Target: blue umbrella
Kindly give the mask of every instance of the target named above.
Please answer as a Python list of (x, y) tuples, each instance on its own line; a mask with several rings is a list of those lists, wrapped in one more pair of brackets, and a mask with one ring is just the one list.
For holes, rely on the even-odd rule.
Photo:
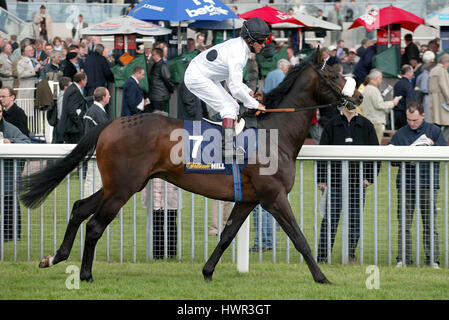
[(239, 19), (239, 17), (228, 7), (220, 0), (143, 0), (135, 7), (130, 11), (129, 15), (140, 20), (151, 21), (157, 20), (176, 21), (199, 20), (212, 20), (221, 21), (227, 19)]

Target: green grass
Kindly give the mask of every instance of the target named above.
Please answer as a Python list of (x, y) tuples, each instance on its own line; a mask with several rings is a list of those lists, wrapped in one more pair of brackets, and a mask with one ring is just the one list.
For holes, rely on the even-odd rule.
[(64, 272), (71, 263), (61, 263), (49, 269), (39, 269), (36, 262), (0, 263), (0, 282), (2, 286), (0, 293), (0, 299), (84, 299), (88, 300), (103, 299), (137, 299), (172, 300), (185, 299), (189, 300), (242, 299), (259, 300), (332, 299), (449, 299), (449, 282), (447, 270), (438, 270), (412, 267), (406, 268), (380, 267), (379, 289), (367, 289), (365, 283), (369, 275), (364, 266), (349, 266), (323, 265), (322, 270), (334, 285), (323, 285), (314, 283), (306, 265), (277, 263), (250, 264), (250, 273), (242, 274), (237, 272), (234, 264), (218, 263), (212, 282), (205, 282), (201, 274), (202, 264), (194, 263), (158, 262), (152, 263), (126, 263), (122, 264), (101, 262), (96, 262), (93, 269), (94, 283), (80, 282), (80, 290), (68, 290), (65, 285), (68, 275)]

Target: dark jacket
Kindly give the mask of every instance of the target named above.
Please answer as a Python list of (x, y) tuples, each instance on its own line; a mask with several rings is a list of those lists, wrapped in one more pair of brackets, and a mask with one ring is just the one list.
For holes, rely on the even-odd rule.
[[(319, 145), (379, 145), (374, 127), (370, 121), (364, 117), (360, 115), (355, 116), (348, 125), (348, 121), (344, 115), (340, 114), (332, 119), (324, 128)], [(359, 185), (359, 161), (350, 161), (349, 166), (349, 183), (353, 185)], [(332, 185), (341, 185), (341, 161), (331, 161), (331, 170), (332, 176), (331, 181)], [(373, 184), (373, 162), (363, 161), (363, 178)], [(327, 183), (327, 162), (318, 161), (318, 183)], [(353, 141), (346, 141), (347, 138), (351, 138)], [(378, 172), (380, 169), (380, 163), (378, 163)]]
[(359, 61), (354, 68), (354, 69), (353, 73), (356, 78), (357, 85), (359, 85), (364, 82), (365, 77), (366, 77), (372, 68), (372, 60), (377, 51), (376, 46), (377, 45), (372, 45), (367, 48), (364, 52), (362, 57), (361, 57)]
[(165, 101), (170, 99), (170, 95), (174, 90), (174, 86), (171, 80), (171, 77), (169, 69), (166, 63), (162, 60), (156, 63), (150, 62), (148, 67), (149, 73), (149, 79), (148, 77), (149, 85), (149, 97), (150, 101)]
[(24, 111), (24, 110), (19, 107), (15, 103), (6, 111), (5, 109), (3, 112), (3, 118), (8, 122), (18, 128), (22, 133), (28, 137), (29, 137), (29, 130), (27, 124), (27, 117)]
[(412, 42), (405, 47), (405, 49), (404, 53), (401, 57), (401, 65), (408, 64), (410, 64), (410, 60), (412, 59), (416, 59), (419, 63), (421, 61), (420, 56), (419, 50), (416, 44)]
[(90, 100), (91, 102), (93, 97), (85, 98), (75, 83), (72, 83), (65, 91), (63, 99), (63, 107), (60, 121), (58, 121), (58, 132), (61, 133), (64, 138), (64, 142), (69, 143), (77, 143), (84, 133), (84, 129), (83, 118), (87, 110), (87, 105)]
[(133, 77), (128, 78), (123, 87), (122, 107), (121, 112), (121, 117), (131, 115), (138, 114), (142, 112), (141, 110), (137, 109), (137, 107), (141, 102), (143, 98), (143, 93), (141, 89)]
[(72, 64), (72, 62), (66, 59), (61, 62), (61, 68), (63, 71), (63, 76), (68, 77), (73, 81), (73, 78), (77, 71), (76, 67)]
[[(422, 125), (415, 130), (412, 130), (409, 125), (407, 125), (401, 128), (394, 134), (390, 143), (391, 145), (400, 146), (408, 146), (418, 139), (421, 135), (425, 134), (429, 138), (433, 140), (435, 146), (447, 146), (448, 144), (443, 135), (442, 131), (438, 126), (424, 121)], [(405, 166), (405, 188), (414, 190), (416, 187), (416, 171), (415, 164), (406, 161)], [(430, 188), (430, 162), (420, 162), (419, 169), (419, 175), (420, 187), (426, 189)], [(434, 185), (435, 189), (439, 189), (439, 162), (434, 162)], [(401, 189), (402, 171), (400, 167), (397, 176), (396, 183), (397, 189)], [(392, 162), (393, 166), (401, 166), (401, 162)]]
[[(60, 71), (60, 69), (59, 65), (55, 65), (51, 62), (47, 64), (40, 73), (40, 79), (45, 80), (58, 81), (59, 79), (58, 75)], [(49, 74), (49, 78), (47, 80), (46, 78), (47, 74)]]
[(97, 52), (93, 52), (86, 56), (86, 60), (83, 66), (88, 78), (88, 81), (86, 85), (86, 95), (92, 95), (95, 88), (102, 86), (103, 87), (107, 87), (108, 82), (113, 82), (114, 78), (113, 74), (109, 66), (108, 60)]
[(96, 126), (105, 122), (109, 121), (109, 118), (107, 113), (103, 110), (95, 103), (93, 103), (89, 108), (83, 118), (84, 120), (84, 133), (86, 134)]
[(394, 97), (401, 96), (402, 96), (402, 98), (397, 105), (393, 109), (393, 110), (398, 111), (405, 113), (406, 107), (410, 102), (416, 101), (415, 98), (414, 90), (413, 86), (410, 82), (409, 80), (404, 77), (403, 76), (394, 86)]
[(326, 62), (327, 65), (332, 66), (336, 64), (340, 64), (341, 62), (339, 58), (335, 56), (330, 56), (328, 60)]
[(177, 118), (183, 120), (201, 120), (205, 112), (207, 116), (207, 110), (204, 102), (194, 95), (190, 91), (185, 85), (183, 80), (178, 87), (178, 110)]
[[(26, 161), (22, 160), (17, 161), (17, 166), (16, 175), (14, 175), (14, 159), (4, 159), (3, 165), (4, 167), (4, 178), (3, 176), (4, 185), (3, 196), (14, 196), (14, 181), (17, 181), (17, 189), (20, 189), (19, 181), (20, 182), (25, 162)], [(2, 118), (0, 121), (0, 130), (3, 134), (3, 137), (9, 139), (11, 143), (22, 144), (27, 143), (25, 144), (31, 143), (30, 139), (26, 136), (15, 126)]]

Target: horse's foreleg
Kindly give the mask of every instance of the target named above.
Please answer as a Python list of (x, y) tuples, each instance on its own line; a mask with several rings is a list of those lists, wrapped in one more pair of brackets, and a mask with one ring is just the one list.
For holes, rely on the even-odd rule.
[(63, 241), (60, 247), (57, 251), (54, 257), (48, 256), (40, 262), (39, 267), (42, 268), (50, 267), (62, 261), (67, 260), (70, 254), (73, 244), (75, 238), (78, 230), (81, 223), (97, 210), (98, 207), (101, 202), (103, 196), (103, 192), (101, 189), (89, 197), (84, 199), (79, 200), (74, 203), (68, 225), (67, 226)]
[(86, 226), (86, 235), (81, 267), (80, 278), (83, 281), (93, 282), (92, 271), (92, 267), (96, 245), (109, 223), (113, 220), (120, 209), (126, 202), (128, 200), (126, 199), (115, 197), (113, 198), (105, 199), (94, 215), (89, 221)]
[(324, 275), (313, 257), (312, 252), (305, 237), (298, 226), (289, 202), (286, 195), (280, 193), (274, 202), (262, 204), (263, 208), (272, 214), (286, 233), (293, 243), (295, 247), (303, 256), (311, 272), (315, 282), (321, 283), (330, 284), (329, 280)]
[(219, 243), (206, 263), (203, 268), (203, 275), (205, 280), (208, 281), (212, 280), (212, 275), (214, 271), (216, 265), (221, 257), (223, 253), (232, 241), (243, 223), (247, 217), (249, 213), (253, 210), (256, 205), (255, 203), (236, 203), (227, 221), (226, 226), (223, 231), (221, 235)]

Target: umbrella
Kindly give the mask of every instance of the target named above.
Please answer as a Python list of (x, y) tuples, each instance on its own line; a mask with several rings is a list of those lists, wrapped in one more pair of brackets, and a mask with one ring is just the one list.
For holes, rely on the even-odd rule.
[[(146, 21), (178, 21), (178, 22), (190, 20), (213, 20), (220, 21), (228, 19), (238, 19), (238, 16), (228, 7), (219, 0), (143, 0), (135, 7), (130, 11), (129, 15), (138, 19)], [(178, 27), (178, 53), (180, 54), (182, 50), (180, 38), (181, 32), (180, 24)]]
[(273, 8), (269, 6), (264, 6), (264, 7), (252, 10), (239, 15), (240, 18), (245, 19), (249, 19), (257, 17), (260, 18), (270, 25), (279, 23), (283, 23), (287, 22), (295, 24), (298, 26), (303, 26), (307, 27), (308, 26), (294, 17), (280, 10)]
[(402, 28), (404, 28), (413, 32), (418, 26), (425, 23), (424, 19), (421, 18), (409, 12), (399, 8), (393, 6), (389, 6), (383, 8), (379, 10), (372, 11), (356, 19), (353, 23), (348, 29), (357, 28), (355, 27), (363, 26), (368, 31), (370, 31), (393, 24), (400, 24)]
[(197, 21), (189, 24), (188, 27), (194, 29), (198, 29), (219, 30), (228, 30), (241, 29), (244, 21), (243, 19), (226, 19), (228, 20), (218, 21), (209, 21), (205, 20), (203, 21)]
[(148, 21), (162, 20), (169, 21), (205, 20), (213, 20), (238, 19), (237, 15), (233, 13), (233, 11), (219, 0), (143, 0), (135, 7), (130, 11), (129, 15), (138, 19)]
[[(342, 30), (342, 27), (336, 24), (323, 20), (317, 18), (310, 15), (300, 14), (294, 14), (293, 17), (294, 17), (308, 26), (306, 31), (317, 31), (326, 30), (337, 31)], [(281, 23), (273, 24), (271, 28), (280, 29), (298, 28), (297, 24), (286, 22)]]
[(170, 29), (158, 26), (151, 23), (142, 21), (129, 16), (121, 16), (102, 23), (99, 23), (83, 29), (81, 30), (81, 34), (86, 35), (122, 35), (137, 34), (145, 36), (157, 36), (169, 34), (172, 32)]

